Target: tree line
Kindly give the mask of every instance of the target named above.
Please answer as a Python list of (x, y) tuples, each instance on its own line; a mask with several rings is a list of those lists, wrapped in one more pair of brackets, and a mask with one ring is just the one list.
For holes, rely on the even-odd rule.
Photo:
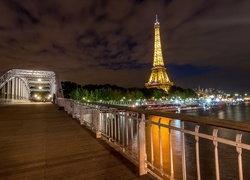
[(150, 89), (144, 88), (127, 88), (119, 87), (115, 85), (106, 84), (102, 85), (95, 85), (91, 84), (82, 86), (74, 82), (66, 81), (62, 83), (62, 87), (65, 99), (66, 98), (68, 98), (76, 100), (80, 100), (101, 101), (116, 101), (125, 100), (123, 101), (133, 100), (131, 101), (146, 99), (158, 99), (156, 100), (167, 98), (176, 98), (176, 97), (184, 99), (189, 98), (193, 98), (197, 97), (196, 93), (191, 89), (184, 89), (180, 87), (174, 86), (171, 87), (168, 94), (163, 90), (159, 89), (151, 88)]

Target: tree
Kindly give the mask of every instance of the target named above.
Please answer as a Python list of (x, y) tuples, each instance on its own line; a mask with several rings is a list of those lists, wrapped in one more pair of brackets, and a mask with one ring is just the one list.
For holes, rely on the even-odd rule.
[(184, 89), (180, 87), (174, 86), (172, 86), (169, 91), (168, 98), (177, 98), (181, 97), (179, 98), (186, 100), (184, 99), (191, 98), (196, 98), (197, 96), (197, 94), (193, 91), (195, 90), (189, 89)]
[(85, 92), (82, 88), (78, 88), (77, 86), (77, 88), (73, 90), (70, 94), (70, 98), (76, 100), (82, 100), (84, 96)]
[(77, 83), (69, 81), (65, 81), (64, 83), (63, 81), (61, 82), (63, 93), (65, 98), (69, 98), (71, 97), (71, 93), (74, 89), (79, 88), (81, 88), (81, 85), (78, 85)]
[(168, 93), (168, 94), (163, 90), (155, 88), (149, 88), (151, 89), (143, 88), (127, 88), (127, 89), (113, 85), (108, 84), (102, 85), (96, 85), (88, 84), (90, 85), (81, 86), (75, 83), (68, 81), (64, 82), (62, 82), (63, 91), (66, 98), (71, 98), (75, 100), (81, 100), (83, 99), (93, 101), (120, 101), (124, 96), (127, 100), (132, 99), (130, 100), (147, 99), (152, 99), (153, 97), (156, 99), (160, 99), (163, 97), (168, 96), (168, 98), (179, 98), (179, 97), (183, 99), (190, 98), (196, 98), (197, 96), (195, 92), (191, 89), (184, 89), (180, 87), (174, 86), (171, 87)]
[(166, 96), (166, 92), (164, 90), (156, 89), (158, 90), (154, 90), (154, 98), (157, 99), (161, 99)]

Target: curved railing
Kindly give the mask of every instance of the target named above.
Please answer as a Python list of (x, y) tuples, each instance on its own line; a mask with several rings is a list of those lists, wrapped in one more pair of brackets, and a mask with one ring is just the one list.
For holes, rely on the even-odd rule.
[[(250, 123), (239, 122), (228, 120), (219, 119), (155, 111), (101, 103), (89, 102), (78, 102), (67, 99), (58, 99), (58, 104), (60, 109), (64, 108), (64, 110), (80, 121), (80, 125), (84, 125), (95, 133), (97, 138), (101, 138), (108, 143), (131, 161), (138, 165), (140, 170), (140, 176), (148, 172), (159, 179), (189, 179), (186, 177), (192, 177), (192, 179), (199, 179), (203, 178), (212, 179), (219, 179), (224, 176), (233, 177), (237, 179), (243, 179), (244, 175), (249, 178), (250, 176), (245, 165), (250, 162), (250, 141), (242, 142), (242, 137), (249, 139)], [(226, 159), (231, 161), (227, 164)], [(227, 165), (233, 163), (231, 167)]]

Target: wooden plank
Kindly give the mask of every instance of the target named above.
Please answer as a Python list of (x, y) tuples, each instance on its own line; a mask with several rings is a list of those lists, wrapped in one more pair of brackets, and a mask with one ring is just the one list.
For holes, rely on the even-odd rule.
[(138, 174), (138, 168), (103, 141), (95, 138), (95, 135), (86, 128), (81, 126), (78, 121), (73, 119), (65, 111), (59, 111), (56, 105), (43, 103), (45, 104), (1, 105), (0, 109), (0, 179), (77, 179), (132, 179), (136, 178), (141, 179), (154, 179), (149, 176), (144, 176), (140, 177)]

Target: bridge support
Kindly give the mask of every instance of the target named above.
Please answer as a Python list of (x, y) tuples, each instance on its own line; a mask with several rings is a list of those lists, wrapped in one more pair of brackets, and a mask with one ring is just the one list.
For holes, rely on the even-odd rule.
[(2, 102), (6, 103), (10, 102), (13, 103), (23, 101), (27, 101), (31, 100), (33, 92), (45, 96), (44, 94), (48, 94), (47, 95), (46, 97), (39, 97), (40, 100), (46, 100), (44, 99), (51, 100), (55, 96), (54, 100), (55, 99), (59, 97), (63, 97), (62, 91), (61, 88), (61, 84), (53, 71), (48, 71), (24, 70), (20, 69), (14, 69), (9, 71), (0, 77), (0, 103)]
[(1, 87), (1, 100), (5, 102), (13, 102), (17, 100), (28, 100), (29, 96), (29, 93), (27, 85), (24, 81), (19, 78), (15, 77), (11, 77), (8, 81), (7, 79), (4, 85), (2, 82)]

